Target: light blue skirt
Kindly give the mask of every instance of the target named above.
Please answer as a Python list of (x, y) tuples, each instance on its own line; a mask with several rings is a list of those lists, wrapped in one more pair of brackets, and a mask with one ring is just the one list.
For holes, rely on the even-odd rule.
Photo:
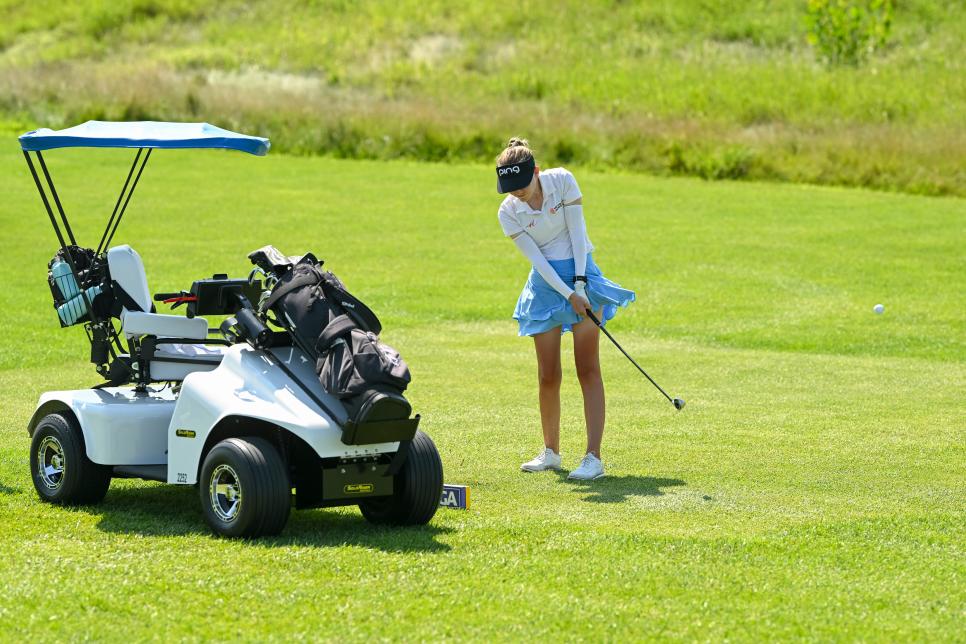
[[(530, 273), (517, 302), (513, 317), (519, 322), (519, 336), (532, 336), (560, 326), (561, 333), (569, 332), (580, 319), (567, 300), (554, 289), (534, 268)], [(603, 307), (602, 325), (614, 317), (618, 306), (625, 307), (637, 298), (634, 292), (623, 288), (603, 276), (590, 254), (587, 254), (586, 271), (587, 280), (586, 293), (594, 312)], [(550, 265), (565, 283), (572, 287), (575, 274), (575, 261), (571, 258), (564, 260), (548, 260)]]

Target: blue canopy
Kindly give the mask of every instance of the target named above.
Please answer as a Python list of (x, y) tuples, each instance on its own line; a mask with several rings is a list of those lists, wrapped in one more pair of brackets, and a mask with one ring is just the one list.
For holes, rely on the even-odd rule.
[(268, 139), (231, 132), (206, 123), (179, 123), (144, 121), (138, 122), (113, 122), (89, 121), (80, 125), (57, 131), (46, 128), (28, 132), (19, 137), (22, 150), (29, 152), (68, 147), (153, 148), (220, 148), (237, 150), (264, 157), (271, 145)]

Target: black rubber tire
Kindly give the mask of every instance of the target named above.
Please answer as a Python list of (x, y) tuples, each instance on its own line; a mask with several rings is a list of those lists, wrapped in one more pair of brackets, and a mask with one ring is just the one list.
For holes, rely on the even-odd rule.
[(441, 460), (435, 445), (429, 436), (418, 430), (409, 448), (407, 459), (394, 479), (394, 492), (392, 496), (371, 499), (360, 502), (359, 507), (364, 517), (370, 522), (376, 524), (401, 525), (423, 525), (429, 522), (435, 514), (439, 506), (443, 484), (443, 470)]
[[(229, 438), (218, 443), (207, 455), (203, 463), (199, 480), (199, 494), (205, 519), (214, 532), (225, 537), (254, 537), (275, 535), (281, 532), (287, 521), (291, 506), (291, 488), (285, 464), (276, 447), (263, 438), (247, 436), (240, 438)], [(218, 514), (212, 500), (212, 476), (219, 466), (227, 466), (230, 470), (223, 470), (222, 475), (237, 476), (237, 483), (241, 493), (241, 501), (235, 514), (227, 520)]]
[[(30, 466), (33, 483), (41, 499), (51, 503), (67, 505), (84, 505), (95, 504), (103, 500), (109, 487), (113, 470), (111, 466), (95, 464), (87, 457), (82, 430), (71, 413), (53, 413), (44, 417), (35, 428), (30, 447)], [(61, 470), (59, 474), (44, 473), (45, 464), (41, 460), (56, 454)]]

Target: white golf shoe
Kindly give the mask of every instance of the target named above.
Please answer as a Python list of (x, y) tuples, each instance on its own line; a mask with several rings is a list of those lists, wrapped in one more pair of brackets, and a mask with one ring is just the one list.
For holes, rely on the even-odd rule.
[(587, 453), (581, 462), (580, 466), (576, 469), (570, 472), (567, 479), (590, 480), (597, 479), (604, 476), (604, 468), (601, 460), (592, 453)]
[(536, 472), (550, 469), (559, 470), (561, 465), (561, 457), (550, 448), (545, 448), (537, 457), (521, 465), (521, 470), (529, 472)]

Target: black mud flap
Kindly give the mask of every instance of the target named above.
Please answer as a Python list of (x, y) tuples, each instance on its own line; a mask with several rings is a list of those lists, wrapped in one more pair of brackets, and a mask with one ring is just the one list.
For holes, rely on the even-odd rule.
[(387, 475), (390, 465), (386, 463), (375, 463), (370, 461), (355, 463), (341, 463), (332, 468), (324, 468), (322, 479), (323, 498), (327, 501), (338, 500), (361, 500), (366, 498), (392, 495), (394, 478)]

